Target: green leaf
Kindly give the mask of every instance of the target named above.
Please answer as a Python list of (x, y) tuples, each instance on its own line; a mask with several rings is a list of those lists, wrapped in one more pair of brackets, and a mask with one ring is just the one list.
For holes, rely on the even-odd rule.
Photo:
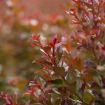
[(93, 98), (92, 94), (91, 93), (87, 91), (87, 93), (86, 91), (83, 95), (83, 99), (85, 103), (89, 103)]
[(56, 87), (65, 87), (66, 85), (64, 81), (65, 80), (60, 79), (56, 79), (54, 80), (48, 81), (49, 84), (50, 82), (50, 84), (55, 86)]

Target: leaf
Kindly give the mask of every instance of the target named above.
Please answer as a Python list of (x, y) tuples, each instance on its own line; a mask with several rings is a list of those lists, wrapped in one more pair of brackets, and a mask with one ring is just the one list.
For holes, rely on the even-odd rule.
[(102, 86), (101, 77), (99, 74), (97, 74), (93, 76), (93, 80), (100, 86)]
[(44, 58), (40, 58), (40, 59), (35, 61), (35, 63), (40, 65), (45, 66), (51, 67), (52, 65), (53, 64), (49, 61), (46, 61), (48, 60)]
[(64, 67), (54, 67), (54, 69), (55, 73), (59, 75), (64, 77), (65, 75), (65, 71)]
[(57, 65), (58, 64), (62, 58), (63, 52), (59, 50), (61, 49), (59, 48), (57, 49), (56, 60)]
[(46, 82), (48, 83), (55, 86), (56, 87), (62, 87), (66, 86), (65, 82), (61, 79), (57, 79), (53, 80)]
[(67, 80), (69, 84), (72, 84), (76, 82), (76, 80), (75, 75), (73, 71), (69, 71), (71, 72), (68, 72), (66, 76), (66, 80)]
[(45, 70), (37, 70), (36, 69), (35, 74), (39, 76), (45, 80), (52, 80), (51, 74), (50, 76)]
[(93, 99), (93, 95), (91, 93), (87, 92), (86, 91), (83, 95), (83, 98), (84, 102), (89, 104), (89, 102)]
[(72, 105), (72, 102), (68, 99), (67, 98), (65, 99), (63, 98), (61, 102), (61, 105)]
[(43, 46), (43, 50), (48, 54), (51, 50), (51, 47), (50, 46), (46, 46), (44, 48)]
[(58, 94), (52, 93), (51, 96), (51, 101), (53, 104), (54, 105), (59, 105), (60, 103), (60, 98)]

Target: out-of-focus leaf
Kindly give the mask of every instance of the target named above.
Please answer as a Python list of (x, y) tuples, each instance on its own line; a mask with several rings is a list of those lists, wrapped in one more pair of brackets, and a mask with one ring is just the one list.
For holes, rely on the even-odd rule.
[(36, 73), (34, 74), (39, 76), (45, 80), (52, 80), (52, 77), (46, 72), (48, 71), (42, 70), (37, 70), (34, 72)]
[(62, 105), (72, 105), (72, 103), (69, 99), (65, 98), (67, 99), (62, 99), (61, 104)]
[(69, 84), (71, 84), (75, 82), (76, 82), (76, 80), (75, 75), (73, 71), (69, 71), (71, 72), (68, 72), (66, 76), (66, 80), (67, 80)]
[(102, 82), (101, 81), (102, 79), (100, 75), (98, 74), (94, 76), (93, 75), (93, 80), (100, 86), (102, 86)]
[(53, 105), (57, 105), (60, 104), (60, 96), (58, 94), (52, 93), (51, 96), (51, 101)]
[(65, 84), (64, 80), (60, 79), (57, 79), (53, 80), (46, 82), (48, 83), (55, 86), (56, 87), (65, 87), (66, 86), (66, 82)]
[(54, 70), (57, 74), (64, 77), (65, 75), (65, 71), (64, 67), (55, 67)]
[(91, 102), (93, 98), (93, 95), (90, 93), (89, 92), (85, 92), (83, 95), (83, 98), (84, 102), (89, 104), (89, 102)]
[(57, 49), (56, 60), (56, 61), (58, 65), (62, 57), (63, 52), (61, 51), (59, 50), (61, 49)]

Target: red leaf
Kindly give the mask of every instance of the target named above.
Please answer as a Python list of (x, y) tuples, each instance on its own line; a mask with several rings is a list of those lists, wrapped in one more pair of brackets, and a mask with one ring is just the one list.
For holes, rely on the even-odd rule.
[(32, 37), (31, 37), (33, 41), (39, 41), (40, 37), (39, 35), (32, 35)]
[(104, 51), (105, 51), (105, 44), (104, 44), (101, 49)]

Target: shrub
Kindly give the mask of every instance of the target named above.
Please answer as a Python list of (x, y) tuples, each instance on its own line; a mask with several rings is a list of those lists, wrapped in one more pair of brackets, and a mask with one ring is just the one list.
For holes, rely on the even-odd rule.
[[(50, 40), (39, 35), (32, 35), (31, 39), (32, 43), (31, 43), (33, 47), (38, 47), (40, 50), (41, 55), (39, 59), (36, 59), (32, 62), (40, 66), (40, 69), (34, 72), (35, 76), (33, 80), (29, 82), (29, 85), (27, 90), (24, 95), (24, 97), (28, 97), (28, 101), (24, 102), (29, 105), (34, 105), (32, 104), (39, 105), (105, 105), (105, 35), (105, 18), (104, 20), (105, 14), (105, 1), (103, 0), (72, 0), (73, 2), (74, 8), (71, 8), (65, 12), (71, 16), (70, 19), (72, 19), (74, 29), (73, 30), (70, 35), (55, 36)], [(1, 98), (5, 99), (1, 95), (0, 99)], [(9, 96), (11, 100), (11, 98), (13, 97)]]
[(104, 66), (105, 58), (105, 45), (104, 43), (105, 39), (104, 34), (105, 36), (105, 25), (104, 27), (105, 18), (104, 20), (105, 14), (105, 1), (103, 0), (73, 0), (74, 4), (74, 8), (73, 8), (65, 12), (70, 15), (75, 28), (73, 32), (72, 32), (70, 36), (66, 36), (66, 35), (59, 37), (55, 37), (50, 41), (46, 39), (45, 41), (41, 40), (41, 36), (32, 36), (32, 45), (40, 48), (40, 51), (42, 55), (39, 59), (34, 62), (35, 63), (39, 64), (41, 66), (41, 70), (39, 70), (35, 71), (35, 76), (34, 80), (29, 83), (29, 90), (25, 94), (30, 95), (36, 97), (35, 101), (44, 105), (104, 105), (105, 103), (105, 75), (104, 77), (105, 69), (105, 64)]

